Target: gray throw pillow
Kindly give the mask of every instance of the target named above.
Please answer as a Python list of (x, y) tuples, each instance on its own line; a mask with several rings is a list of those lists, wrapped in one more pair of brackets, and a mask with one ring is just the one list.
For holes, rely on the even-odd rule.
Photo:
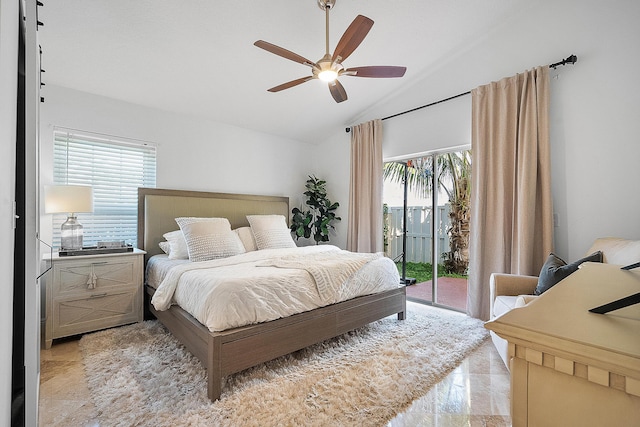
[(538, 283), (535, 290), (535, 295), (540, 295), (562, 280), (567, 277), (578, 269), (579, 265), (585, 262), (603, 262), (603, 255), (601, 251), (598, 251), (586, 257), (569, 264), (568, 264), (556, 255), (551, 253), (544, 264), (539, 275)]

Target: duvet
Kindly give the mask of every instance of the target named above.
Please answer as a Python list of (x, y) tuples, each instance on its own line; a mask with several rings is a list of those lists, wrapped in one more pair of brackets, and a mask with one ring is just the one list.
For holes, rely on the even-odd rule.
[(147, 267), (147, 284), (157, 288), (151, 302), (158, 311), (166, 310), (173, 304), (177, 304), (213, 332), (277, 319), (365, 295), (372, 294), (399, 287), (399, 274), (393, 261), (379, 254), (363, 254), (346, 251), (330, 245), (321, 245), (296, 248), (259, 250), (226, 258), (200, 262), (191, 262), (183, 260), (168, 260), (166, 255), (156, 255), (149, 260)]

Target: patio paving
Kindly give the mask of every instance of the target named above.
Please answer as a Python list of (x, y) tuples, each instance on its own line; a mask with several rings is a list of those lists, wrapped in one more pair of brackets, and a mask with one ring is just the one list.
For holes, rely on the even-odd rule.
[[(437, 281), (437, 292), (438, 304), (447, 306), (465, 311), (467, 302), (467, 279), (462, 278), (440, 277)], [(406, 288), (407, 297), (418, 302), (421, 301), (432, 301), (432, 281), (427, 281), (408, 286)]]

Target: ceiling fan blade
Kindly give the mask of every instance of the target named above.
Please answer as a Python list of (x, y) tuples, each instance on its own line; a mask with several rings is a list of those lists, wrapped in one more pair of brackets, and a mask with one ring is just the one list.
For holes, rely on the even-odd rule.
[(345, 101), (348, 99), (346, 92), (344, 88), (338, 80), (333, 81), (328, 83), (329, 89), (334, 100), (338, 103)]
[(353, 51), (357, 48), (367, 35), (374, 23), (374, 21), (362, 15), (358, 15), (347, 29), (339, 41), (332, 57), (332, 62), (336, 62), (340, 63), (353, 53)]
[(298, 85), (313, 79), (315, 78), (312, 76), (308, 76), (306, 77), (300, 78), (274, 87), (267, 90), (270, 92), (278, 92)]
[(346, 69), (340, 74), (345, 75), (359, 77), (382, 78), (392, 78), (405, 76), (404, 75), (406, 71), (406, 67), (396, 66), (365, 66), (363, 67), (357, 67)]
[(282, 57), (298, 63), (312, 67), (316, 65), (314, 62), (307, 59), (299, 55), (288, 50), (278, 46), (262, 40), (259, 40), (254, 43), (254, 45), (267, 51)]

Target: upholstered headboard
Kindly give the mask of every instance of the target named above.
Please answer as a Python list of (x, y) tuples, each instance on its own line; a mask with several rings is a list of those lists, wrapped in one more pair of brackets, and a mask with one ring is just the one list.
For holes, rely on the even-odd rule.
[(179, 229), (175, 221), (176, 217), (190, 216), (195, 217), (221, 217), (228, 218), (233, 228), (249, 225), (245, 215), (254, 214), (282, 214), (289, 221), (289, 197), (206, 192), (148, 188), (138, 188), (138, 223), (137, 246), (147, 252), (145, 260), (151, 256), (162, 252), (158, 245), (164, 239), (162, 234)]

